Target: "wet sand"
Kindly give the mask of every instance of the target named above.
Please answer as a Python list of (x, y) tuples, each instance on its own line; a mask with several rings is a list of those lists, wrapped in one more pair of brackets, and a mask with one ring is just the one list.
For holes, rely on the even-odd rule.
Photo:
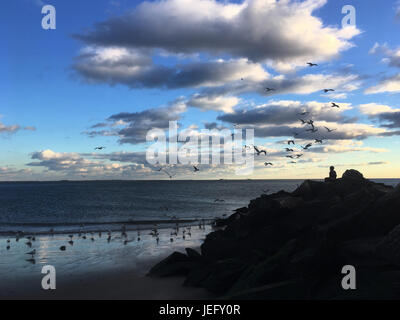
[[(100, 299), (166, 300), (209, 299), (214, 296), (202, 289), (182, 287), (183, 278), (154, 278), (146, 276), (151, 267), (175, 251), (183, 252), (186, 247), (199, 247), (210, 228), (200, 230), (193, 226), (191, 237), (182, 238), (182, 233), (173, 237), (174, 241), (170, 242), (170, 229), (161, 229), (159, 243), (145, 230), (141, 231), (140, 241), (138, 241), (136, 232), (128, 232), (129, 243), (124, 246), (124, 239), (120, 233), (113, 233), (112, 241), (108, 242), (104, 233), (101, 237), (94, 235), (95, 240), (78, 238), (75, 234), (73, 246), (68, 245), (68, 235), (42, 236), (37, 237), (31, 248), (26, 247), (26, 239), (21, 239), (17, 242), (11, 238), (11, 250), (5, 250), (6, 238), (0, 239), (0, 299)], [(53, 265), (56, 269), (56, 290), (42, 290), (41, 282), (44, 275), (41, 271), (44, 265)], [(30, 256), (26, 253), (36, 248), (35, 263), (29, 263)], [(66, 245), (66, 251), (59, 251), (61, 245)]]

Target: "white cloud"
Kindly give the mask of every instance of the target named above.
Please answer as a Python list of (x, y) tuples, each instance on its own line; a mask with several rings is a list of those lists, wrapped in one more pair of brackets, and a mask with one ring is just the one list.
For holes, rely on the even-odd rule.
[(367, 88), (364, 92), (367, 94), (371, 94), (384, 93), (388, 92), (389, 93), (396, 93), (400, 92), (400, 74), (398, 74), (380, 81), (376, 86), (374, 86)]

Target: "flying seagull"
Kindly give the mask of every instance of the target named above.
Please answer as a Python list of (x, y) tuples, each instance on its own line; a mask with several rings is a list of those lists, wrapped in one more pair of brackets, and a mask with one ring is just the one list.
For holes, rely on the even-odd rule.
[(302, 119), (298, 119), (303, 123), (301, 124), (306, 124), (308, 122)]
[(307, 145), (303, 147), (303, 146), (301, 147), (305, 150), (307, 150), (313, 145), (311, 143), (307, 144)]
[(319, 139), (315, 139), (315, 143), (319, 143), (322, 144), (323, 142), (323, 141)]
[(292, 155), (288, 155), (285, 157), (293, 159), (295, 157)]
[(294, 150), (289, 148), (285, 148), (287, 152), (293, 152)]
[(266, 156), (267, 154), (265, 150), (260, 150), (255, 146), (253, 146), (255, 151), (256, 151), (256, 152), (258, 156), (262, 153), (264, 153)]
[(102, 146), (100, 147), (95, 147), (95, 150), (102, 150), (106, 148), (107, 147)]
[(270, 162), (265, 162), (264, 165), (266, 166), (271, 165), (272, 166), (274, 165)]
[(296, 155), (296, 158), (299, 158), (303, 156), (303, 154), (300, 154)]
[(324, 127), (329, 133), (334, 131), (337, 129), (329, 129), (328, 127)]
[(332, 107), (340, 108), (340, 106), (335, 103), (332, 102), (332, 103), (331, 107), (334, 108)]
[(332, 89), (324, 89), (322, 90), (326, 93), (330, 91), (332, 91), (332, 92), (336, 90)]
[(317, 66), (319, 65), (311, 62), (308, 62), (306, 63), (310, 66), (309, 67)]
[(295, 145), (295, 141), (294, 140), (290, 140), (287, 142), (289, 146), (290, 145), (292, 144)]
[(201, 171), (195, 166), (193, 166), (194, 170), (194, 172), (196, 172)]
[(267, 87), (266, 89), (265, 87), (265, 91), (270, 92), (271, 91), (275, 91), (275, 89)]

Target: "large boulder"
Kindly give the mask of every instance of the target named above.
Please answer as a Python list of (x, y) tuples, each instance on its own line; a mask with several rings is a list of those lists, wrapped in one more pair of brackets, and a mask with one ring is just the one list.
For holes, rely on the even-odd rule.
[(356, 170), (352, 169), (345, 171), (342, 176), (342, 179), (349, 179), (362, 180), (364, 179), (363, 174)]

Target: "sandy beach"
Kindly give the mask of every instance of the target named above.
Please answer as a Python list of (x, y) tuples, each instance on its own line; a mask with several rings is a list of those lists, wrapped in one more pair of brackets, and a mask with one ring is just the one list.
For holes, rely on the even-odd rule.
[[(170, 229), (161, 229), (158, 244), (153, 236), (149, 235), (150, 230), (141, 230), (140, 241), (137, 240), (137, 231), (127, 232), (128, 243), (124, 245), (121, 233), (114, 232), (112, 240), (108, 243), (106, 235), (88, 234), (86, 239), (74, 234), (74, 245), (68, 245), (68, 235), (43, 236), (37, 236), (31, 248), (27, 247), (25, 238), (18, 240), (10, 239), (10, 250), (5, 249), (6, 239), (0, 239), (2, 259), (0, 263), (0, 278), (2, 279), (0, 291), (0, 299), (129, 299), (140, 300), (201, 299), (212, 298), (211, 294), (202, 289), (182, 287), (183, 278), (156, 278), (145, 276), (151, 267), (174, 251), (184, 252), (185, 247), (199, 247), (205, 236), (211, 229), (207, 226), (205, 230), (197, 227), (192, 227), (191, 237), (187, 236), (183, 239), (182, 235), (172, 237), (174, 241), (170, 242)], [(40, 283), (45, 275), (41, 273), (43, 265), (53, 265), (56, 269), (56, 290), (43, 290)], [(35, 249), (35, 264), (28, 261), (32, 256), (25, 254)], [(59, 249), (61, 245), (66, 245), (66, 252)]]

